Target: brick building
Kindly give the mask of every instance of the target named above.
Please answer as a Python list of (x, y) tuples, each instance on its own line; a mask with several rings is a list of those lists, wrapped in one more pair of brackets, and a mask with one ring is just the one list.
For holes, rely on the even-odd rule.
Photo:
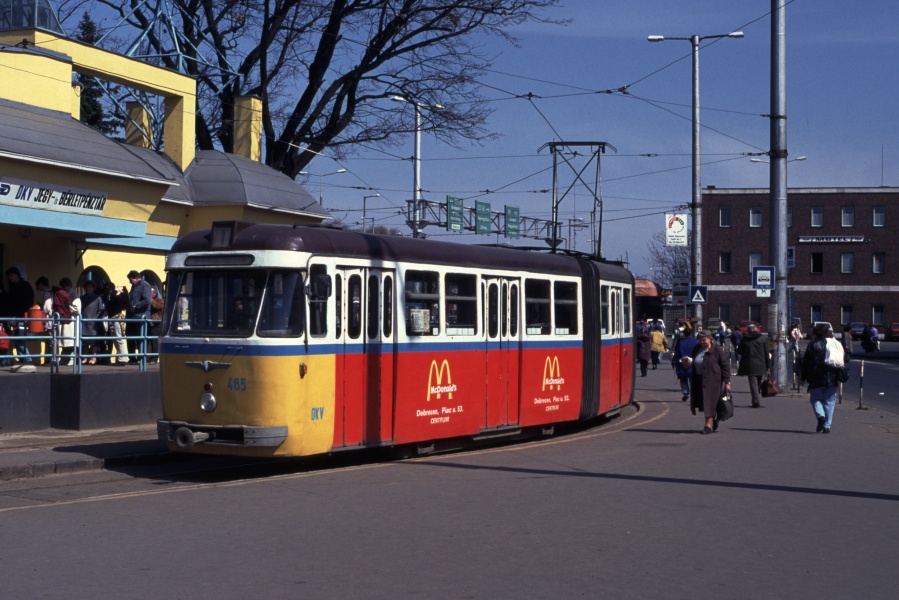
[[(899, 270), (897, 238), (899, 233), (899, 187), (870, 188), (813, 188), (789, 190), (787, 215), (788, 317), (799, 317), (805, 329), (814, 320), (831, 322), (834, 327), (854, 321), (868, 322), (880, 326), (899, 320)], [(730, 324), (748, 318), (760, 322), (767, 331), (771, 326), (767, 298), (757, 296), (751, 281), (752, 267), (775, 264), (769, 256), (770, 222), (770, 195), (768, 189), (718, 189), (711, 186), (703, 190), (703, 283), (709, 287), (705, 317), (718, 316)]]

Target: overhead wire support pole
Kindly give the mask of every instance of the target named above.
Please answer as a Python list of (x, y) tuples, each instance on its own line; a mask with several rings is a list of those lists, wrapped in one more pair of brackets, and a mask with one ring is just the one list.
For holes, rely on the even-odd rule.
[(785, 47), (785, 0), (771, 0), (771, 64), (770, 117), (770, 218), (771, 222), (769, 243), (770, 259), (775, 268), (775, 285), (774, 292), (769, 299), (768, 310), (769, 335), (774, 335), (773, 357), (774, 377), (779, 386), (785, 386), (787, 366), (787, 313), (788, 309), (787, 236), (786, 218), (788, 206), (787, 166), (788, 158), (787, 149)]
[[(597, 203), (601, 206), (601, 198), (597, 191), (600, 179), (599, 168), (600, 155), (604, 153), (607, 147), (617, 152), (616, 148), (607, 142), (601, 141), (580, 141), (576, 142), (554, 141), (543, 145), (538, 149), (538, 153), (545, 148), (549, 148), (553, 156), (552, 209), (552, 221), (553, 225), (551, 234), (548, 238), (551, 246), (551, 252), (555, 253), (560, 242), (559, 233), (561, 226), (558, 210), (562, 200), (566, 197), (578, 180), (592, 193), (594, 201), (594, 216)], [(588, 147), (592, 149), (590, 161), (578, 172), (568, 159), (564, 159), (575, 174), (575, 180), (562, 196), (558, 196), (558, 154), (562, 148), (571, 148), (574, 147)], [(597, 182), (592, 186), (583, 180), (581, 176), (583, 172), (594, 158), (597, 160)], [(597, 245), (596, 253), (597, 259), (600, 255), (601, 248)], [(602, 225), (600, 213), (600, 220), (599, 227), (601, 232)]]

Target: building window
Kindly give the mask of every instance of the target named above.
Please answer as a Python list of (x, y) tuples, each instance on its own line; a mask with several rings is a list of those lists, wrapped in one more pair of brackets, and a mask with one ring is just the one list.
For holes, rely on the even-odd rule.
[(749, 226), (752, 228), (758, 228), (762, 227), (762, 208), (758, 207), (750, 207), (750, 213)]
[(787, 246), (787, 265), (788, 271), (792, 271), (795, 267), (795, 246)]
[(824, 216), (823, 207), (811, 207), (811, 227), (823, 227)]
[(749, 308), (749, 319), (757, 322), (761, 322), (761, 305), (757, 304), (750, 304), (748, 308)]
[(787, 226), (788, 228), (792, 228), (793, 224), (793, 212), (792, 207), (787, 206), (786, 216)]
[(719, 253), (719, 273), (732, 273), (732, 257), (731, 253), (727, 252)]
[(885, 274), (885, 253), (881, 252), (875, 252), (873, 255), (872, 272), (876, 274)]
[(852, 305), (841, 305), (841, 319), (840, 324), (844, 325), (848, 324), (854, 321), (854, 310)]
[(823, 253), (819, 252), (814, 252), (810, 255), (811, 259), (810, 272), (813, 273), (823, 273)]
[(817, 304), (813, 304), (810, 306), (811, 318), (811, 322), (813, 323), (816, 321), (823, 321), (823, 305)]
[(842, 207), (841, 214), (841, 227), (855, 227), (855, 212), (854, 207)]
[(720, 320), (726, 323), (731, 323), (731, 304), (720, 304), (718, 308), (718, 315)]
[(732, 225), (732, 211), (731, 207), (727, 206), (723, 206), (719, 208), (719, 226), (723, 228), (730, 228)]
[(872, 325), (879, 326), (884, 326), (884, 309), (883, 305), (874, 305), (872, 308), (872, 317), (871, 321)]
[(762, 253), (752, 252), (749, 255), (749, 273), (752, 273), (754, 267), (761, 266), (762, 258)]
[(854, 273), (854, 253), (841, 253), (841, 273)]
[(878, 207), (873, 207), (873, 227), (885, 227), (885, 222), (886, 212), (885, 207), (882, 206)]

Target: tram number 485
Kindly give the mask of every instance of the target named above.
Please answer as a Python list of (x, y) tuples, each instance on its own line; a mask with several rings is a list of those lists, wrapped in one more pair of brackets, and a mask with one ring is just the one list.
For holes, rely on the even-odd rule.
[(229, 378), (227, 382), (227, 389), (231, 391), (238, 392), (247, 392), (247, 378)]

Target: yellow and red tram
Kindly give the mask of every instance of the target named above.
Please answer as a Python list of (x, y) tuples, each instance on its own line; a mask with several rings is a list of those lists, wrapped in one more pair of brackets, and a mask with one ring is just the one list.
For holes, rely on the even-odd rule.
[(632, 344), (633, 276), (621, 265), (589, 258), (505, 248), (472, 246), (304, 226), (269, 225), (235, 221), (215, 223), (211, 229), (188, 234), (176, 242), (167, 261), (166, 312), (159, 346), (164, 415), (158, 424), (159, 435), (174, 451), (265, 456), (302, 456), (355, 448), (459, 441), (543, 431), (557, 423), (585, 420), (613, 413), (632, 400), (634, 379)]

